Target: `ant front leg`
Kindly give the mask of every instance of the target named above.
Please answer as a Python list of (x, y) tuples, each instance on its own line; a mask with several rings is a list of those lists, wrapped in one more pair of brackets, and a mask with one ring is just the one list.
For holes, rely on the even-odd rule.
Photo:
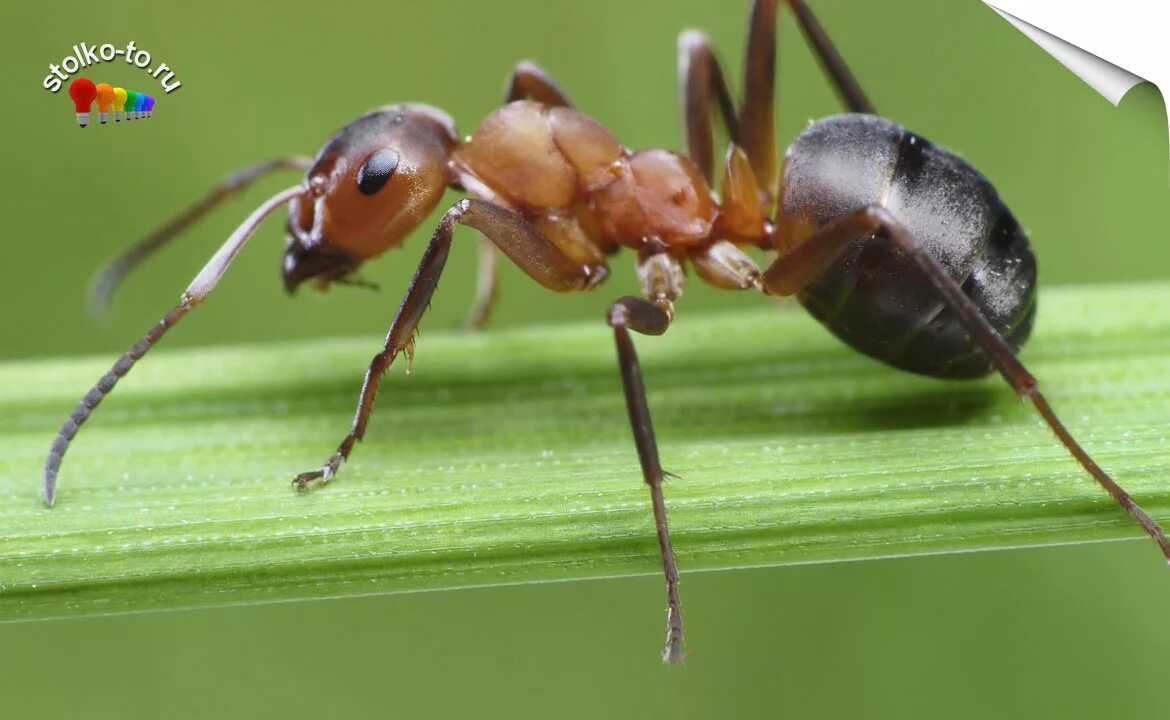
[(1170, 543), (1159, 524), (1137, 505), (1133, 498), (1102, 469), (1072, 436), (1039, 390), (1037, 381), (974, 303), (938, 262), (885, 207), (877, 205), (862, 208), (840, 218), (816, 231), (807, 239), (776, 260), (763, 274), (765, 291), (777, 295), (794, 295), (819, 276), (853, 242), (881, 230), (903, 251), (926, 277), (945, 304), (961, 322), (971, 338), (984, 353), (1019, 397), (1030, 400), (1046, 423), (1069, 452), (1115, 501), (1132, 516), (1159, 546), (1164, 556), (1170, 561)]
[(454, 204), (444, 215), (434, 232), (387, 334), (383, 350), (374, 356), (366, 372), (351, 428), (334, 453), (320, 469), (298, 475), (293, 482), (301, 490), (314, 481), (327, 482), (349, 456), (354, 446), (365, 434), (382, 377), (399, 354), (406, 354), (408, 367), (412, 361), (414, 337), (419, 323), (433, 296), (450, 250), (454, 224), (459, 223), (476, 229), (531, 277), (547, 289), (562, 292), (590, 289), (606, 275), (604, 267), (584, 265), (571, 259), (553, 241), (517, 213), (492, 203), (473, 199), (462, 199)]
[(637, 355), (630, 331), (646, 335), (662, 335), (668, 328), (674, 316), (673, 301), (681, 292), (683, 279), (682, 268), (676, 259), (664, 254), (648, 256), (639, 263), (638, 272), (648, 299), (626, 296), (613, 303), (607, 313), (607, 323), (613, 329), (618, 361), (629, 418), (644, 480), (649, 487), (667, 592), (666, 638), (662, 656), (664, 662), (677, 663), (684, 659), (683, 645), (684, 639), (677, 563), (671, 541), (662, 487), (666, 474), (661, 467), (650, 413)]
[[(506, 84), (504, 104), (519, 100), (530, 99), (548, 106), (573, 108), (571, 100), (550, 75), (534, 62), (525, 60), (518, 63), (509, 76)], [(494, 244), (486, 237), (481, 240), (475, 299), (465, 325), (468, 330), (479, 330), (486, 326), (493, 310), (498, 296), (498, 255)], [(500, 204), (495, 197), (481, 197), (480, 199)]]

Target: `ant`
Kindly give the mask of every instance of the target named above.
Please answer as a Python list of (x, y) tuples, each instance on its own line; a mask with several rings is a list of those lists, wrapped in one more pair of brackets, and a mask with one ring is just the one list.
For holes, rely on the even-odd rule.
[[(678, 37), (679, 65), (687, 156), (660, 149), (628, 150), (599, 122), (575, 109), (564, 92), (540, 67), (526, 61), (516, 66), (507, 85), (506, 102), (463, 140), (448, 115), (427, 105), (388, 105), (361, 116), (335, 134), (313, 160), (288, 156), (241, 171), (109, 265), (96, 286), (96, 299), (103, 304), (130, 269), (228, 197), (275, 169), (304, 170), (305, 179), (265, 201), (234, 231), (182, 294), (180, 301), (96, 383), (65, 422), (53, 443), (44, 467), (44, 500), (51, 507), (61, 460), (81, 424), (133, 365), (212, 290), (265, 217), (288, 205), (288, 238), (283, 260), (284, 285), (290, 293), (307, 280), (321, 290), (333, 282), (354, 282), (357, 267), (401, 243), (436, 206), (448, 186), (468, 193), (441, 216), (384, 341), (367, 368), (351, 429), (323, 466), (293, 479), (298, 490), (329, 481), (365, 434), (382, 377), (400, 353), (411, 363), (417, 327), (433, 295), (450, 250), (455, 224), (471, 226), (486, 238), (473, 323), (485, 321), (494, 293), (497, 248), (544, 288), (559, 292), (594, 290), (607, 277), (607, 256), (624, 247), (635, 251), (641, 295), (620, 297), (607, 310), (643, 480), (649, 488), (668, 595), (664, 661), (684, 659), (679, 579), (662, 490), (664, 479), (632, 333), (652, 336), (668, 331), (684, 284), (684, 264), (714, 287), (797, 297), (803, 306), (846, 344), (895, 368), (944, 379), (978, 378), (997, 370), (1019, 397), (1028, 399), (1075, 459), (1146, 530), (1170, 561), (1170, 544), (1159, 525), (1076, 443), (1015, 354), (1030, 334), (1036, 311), (1036, 261), (1026, 236), (989, 181), (959, 156), (879, 116), (804, 0), (786, 2), (849, 113), (814, 121), (794, 140), (778, 170), (773, 103), (778, 0), (754, 0), (749, 21), (742, 103), (737, 110), (715, 54), (703, 32), (685, 31)], [(729, 137), (719, 198), (714, 195), (714, 122), (718, 115)], [(763, 272), (741, 249), (749, 245), (778, 253)]]

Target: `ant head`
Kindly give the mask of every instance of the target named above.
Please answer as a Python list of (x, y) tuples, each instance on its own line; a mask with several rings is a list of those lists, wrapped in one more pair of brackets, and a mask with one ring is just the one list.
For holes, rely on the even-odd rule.
[(382, 107), (360, 117), (339, 131), (320, 151), (306, 177), (307, 192), (291, 201), (288, 223), (289, 239), (283, 262), (284, 287), (291, 292), (303, 281), (313, 279), (320, 287), (346, 276), (364, 261), (396, 246), (435, 208), (451, 180), (446, 166), (451, 152), (460, 142), (451, 118), (437, 109), (419, 103)]

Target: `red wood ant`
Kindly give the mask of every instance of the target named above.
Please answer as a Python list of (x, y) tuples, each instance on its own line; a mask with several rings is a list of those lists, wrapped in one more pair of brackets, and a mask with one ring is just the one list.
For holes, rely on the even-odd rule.
[[(599, 122), (575, 109), (558, 85), (533, 63), (522, 63), (512, 72), (504, 104), (462, 141), (448, 115), (427, 105), (407, 104), (378, 108), (342, 128), (314, 158), (284, 157), (243, 171), (110, 264), (96, 288), (103, 302), (131, 268), (227, 197), (274, 169), (304, 169), (306, 179), (268, 199), (237, 228), (183, 293), (180, 302), (106, 373), (82, 400), (53, 441), (44, 470), (44, 500), (52, 505), (59, 465), (78, 428), (122, 376), (178, 321), (207, 297), (262, 220), (285, 204), (289, 208), (283, 275), (289, 292), (302, 283), (353, 282), (356, 268), (400, 243), (435, 208), (447, 186), (468, 192), (441, 217), (380, 350), (367, 369), (351, 429), (322, 468), (296, 476), (299, 489), (329, 481), (365, 434), (382, 377), (399, 353), (412, 360), (414, 335), (446, 262), (456, 222), (476, 229), (534, 280), (554, 292), (593, 290), (607, 277), (606, 256), (623, 247), (635, 250), (642, 295), (620, 297), (608, 309), (636, 449), (650, 493), (666, 582), (668, 608), (665, 661), (684, 659), (678, 575), (662, 492), (664, 478), (631, 332), (659, 336), (669, 328), (688, 262), (702, 280), (720, 288), (795, 297), (849, 346), (897, 368), (941, 378), (974, 378), (998, 371), (1019, 396), (1030, 400), (1070, 453), (1151, 536), (1170, 560), (1170, 545), (1160, 527), (1089, 456), (1066, 430), (1015, 353), (1030, 334), (1036, 310), (1036, 262), (1026, 236), (987, 179), (958, 156), (879, 116), (804, 0), (787, 2), (849, 113), (815, 121), (790, 146), (778, 172), (773, 99), (777, 0), (754, 0), (749, 25), (742, 104), (737, 112), (720, 66), (705, 34), (688, 30), (679, 37), (679, 63), (687, 156), (660, 149), (629, 151)], [(731, 141), (723, 166), (720, 200), (713, 195), (715, 117), (720, 116)], [(494, 288), (494, 250), (487, 255), (474, 318), (485, 320)], [(743, 251), (744, 245), (777, 251), (779, 257), (762, 272)]]

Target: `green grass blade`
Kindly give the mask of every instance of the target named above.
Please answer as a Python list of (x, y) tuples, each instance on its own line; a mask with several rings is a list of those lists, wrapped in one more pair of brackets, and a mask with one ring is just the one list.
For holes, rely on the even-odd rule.
[[(600, 322), (469, 335), (429, 331), (420, 340), (414, 374), (391, 370), (369, 434), (333, 486), (300, 497), (289, 488), (292, 476), (323, 461), (347, 427), (363, 369), (379, 340), (366, 338), (155, 353), (128, 377), (87, 424), (63, 465), (58, 506), (49, 511), (39, 504), (40, 466), (53, 434), (78, 397), (108, 367), (110, 357), (0, 364), (0, 621), (659, 572), (652, 518), (629, 434), (610, 334)], [(663, 338), (638, 338), (665, 467), (679, 475), (665, 491), (682, 573), (730, 567), (828, 561), (1136, 537), (1142, 533), (1067, 455), (1035, 415), (999, 379), (951, 384), (899, 373), (847, 350), (804, 314), (757, 307), (735, 315), (687, 315)], [(1170, 311), (1170, 284), (1057, 289), (1043, 294), (1038, 330), (1024, 356), (1055, 406), (1090, 451), (1156, 517), (1170, 517)], [(1151, 544), (1151, 573), (1161, 567)]]

